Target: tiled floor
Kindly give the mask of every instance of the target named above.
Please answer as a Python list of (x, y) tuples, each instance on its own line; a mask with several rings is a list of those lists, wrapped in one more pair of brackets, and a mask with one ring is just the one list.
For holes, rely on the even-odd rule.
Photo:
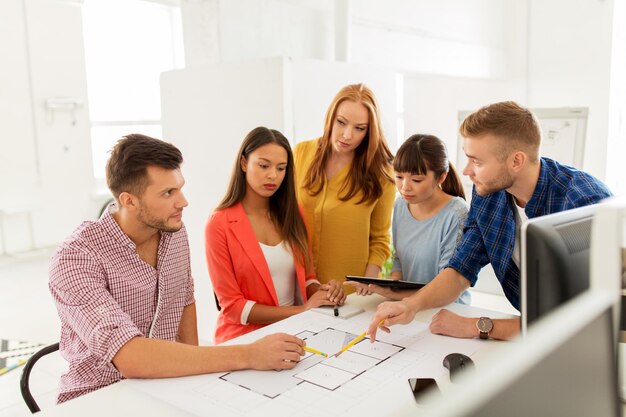
[[(38, 342), (48, 344), (58, 341), (60, 326), (56, 310), (47, 290), (47, 261), (51, 254), (51, 249), (38, 252), (9, 257), (0, 257), (0, 292), (3, 296), (0, 305), (0, 338)], [(31, 374), (31, 391), (42, 409), (53, 404), (58, 377), (66, 366), (64, 361), (57, 352), (41, 360)], [(5, 417), (29, 416), (30, 412), (23, 402), (19, 387), (21, 368), (0, 376), (0, 416)]]
[[(3, 296), (0, 302), (0, 338), (33, 341), (49, 344), (58, 341), (60, 325), (56, 310), (48, 291), (47, 282), (47, 269), (48, 261), (52, 253), (52, 249), (16, 256), (0, 256), (0, 292)], [(41, 360), (37, 365), (31, 376), (33, 394), (43, 410), (54, 403), (59, 375), (64, 371), (67, 365), (57, 352)], [(0, 417), (21, 417), (30, 415), (29, 409), (23, 403), (19, 389), (20, 370), (15, 370), (0, 377)], [(492, 310), (514, 313), (515, 311), (502, 296), (478, 292), (472, 292), (472, 305)], [(196, 292), (198, 307), (209, 306), (210, 311), (214, 314), (213, 294), (209, 289)], [(214, 332), (210, 329), (203, 333), (210, 335)], [(205, 299), (205, 293), (210, 299)]]
[[(66, 363), (57, 351), (41, 359), (31, 373), (30, 382), (31, 393), (42, 410), (54, 406), (56, 398), (56, 390), (58, 383), (58, 378), (67, 368)], [(21, 369), (12, 371), (0, 377), (0, 417), (25, 417), (31, 414), (23, 401), (20, 393), (19, 382), (21, 374)]]

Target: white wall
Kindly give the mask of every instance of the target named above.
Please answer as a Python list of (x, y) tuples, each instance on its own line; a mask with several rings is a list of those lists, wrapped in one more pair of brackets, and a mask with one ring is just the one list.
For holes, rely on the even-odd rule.
[(584, 169), (600, 179), (605, 179), (606, 169), (609, 117), (610, 74), (613, 31), (613, 13), (614, 1), (580, 0), (552, 0), (548, 1), (530, 0), (529, 25), (528, 82), (528, 105), (532, 107), (589, 107), (589, 114)]
[[(23, 14), (25, 5), (19, 0), (6, 0), (0, 7), (0, 48), (5, 56), (2, 61), (2, 67), (0, 71), (0, 116), (2, 121), (3, 133), (0, 137), (4, 151), (0, 153), (0, 187), (11, 196), (15, 196), (20, 189), (19, 182), (15, 180), (15, 172), (21, 172), (21, 181), (26, 184), (34, 184), (38, 177), (36, 147), (33, 122), (31, 114), (32, 105), (29, 72), (29, 59), (26, 40), (26, 28)], [(2, 196), (3, 205), (7, 203), (8, 197)]]
[(253, 59), (284, 56), (288, 57), (332, 60), (334, 55), (333, 18), (333, 0), (286, 1), (282, 0), (207, 0), (199, 2), (181, 2), (187, 64), (193, 66), (229, 62), (247, 61)]
[[(348, 62), (369, 65), (385, 66), (402, 71), (489, 78), (504, 78), (510, 76), (512, 68), (520, 68), (512, 61), (511, 52), (515, 55), (527, 52), (512, 45), (520, 23), (526, 25), (526, 0), (419, 0), (396, 0), (383, 8), (378, 0), (341, 1), (283, 0), (206, 0), (199, 2), (186, 1), (181, 3), (185, 35), (185, 51), (188, 65), (200, 65), (278, 56), (330, 60), (335, 58), (335, 23), (346, 32)], [(344, 19), (341, 13), (347, 3), (348, 17)]]
[(184, 42), (185, 60), (186, 66), (197, 66), (214, 64), (220, 61), (219, 50), (220, 52), (219, 37), (219, 0), (207, 0), (200, 2), (182, 2), (181, 7), (182, 30)]
[[(23, 207), (31, 207), (28, 196), (21, 192), (23, 187), (34, 188), (38, 178), (38, 164), (32, 116), (32, 105), (28, 72), (29, 65), (26, 44), (26, 29), (23, 17), (23, 5), (21, 1), (14, 0), (3, 3), (0, 7), (0, 49), (5, 56), (0, 73), (0, 123), (4, 130), (0, 137), (0, 145), (4, 149), (0, 154), (0, 186), (4, 191), (0, 200), (0, 232), (4, 238), (0, 240), (0, 253), (18, 251), (31, 245), (28, 228), (28, 214), (23, 212)], [(16, 173), (20, 173), (20, 180), (16, 182)]]
[(507, 12), (513, 2), (492, 0), (469, 1), (457, 0), (435, 1), (418, 1), (409, 0), (393, 1), (393, 7), (381, 8), (379, 0), (352, 1), (351, 61), (361, 63), (379, 62), (404, 71), (463, 76), (500, 78), (506, 76), (508, 39), (502, 35), (509, 30), (508, 23), (516, 16)]
[(624, 175), (623, 160), (626, 153), (626, 29), (626, 1), (616, 1), (614, 5), (612, 52), (611, 73), (609, 105), (609, 128), (607, 150), (607, 183), (616, 194), (626, 195), (626, 175)]
[[(81, 4), (76, 1), (34, 0), (8, 0), (0, 3), (0, 26), (3, 55), (3, 66), (0, 79), (0, 105), (3, 131), (0, 137), (0, 145), (3, 149), (0, 180), (3, 191), (0, 207), (8, 212), (0, 221), (0, 225), (7, 233), (6, 252), (13, 252), (57, 244), (83, 220), (96, 215), (100, 201), (91, 198), (93, 186), (84, 58), (82, 38)], [(73, 114), (69, 111), (48, 112), (45, 105), (46, 100), (55, 97), (74, 97), (86, 103)], [(31, 213), (35, 242), (29, 240), (28, 217), (25, 213)]]

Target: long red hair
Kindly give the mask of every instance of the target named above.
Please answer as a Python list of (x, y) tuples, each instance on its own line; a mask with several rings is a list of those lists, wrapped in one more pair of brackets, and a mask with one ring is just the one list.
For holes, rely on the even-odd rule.
[(318, 148), (306, 175), (303, 185), (310, 195), (316, 195), (320, 193), (326, 181), (324, 170), (327, 162), (332, 152), (331, 137), (332, 129), (339, 104), (345, 100), (349, 100), (363, 105), (367, 108), (369, 115), (368, 128), (364, 139), (356, 149), (349, 176), (340, 191), (339, 200), (346, 201), (354, 197), (358, 192), (362, 192), (362, 196), (357, 205), (364, 202), (372, 203), (382, 195), (384, 182), (393, 182), (391, 175), (393, 156), (387, 144), (382, 129), (378, 103), (372, 91), (362, 83), (349, 85), (341, 89), (334, 98), (329, 107), (326, 114), (323, 136), (319, 140)]

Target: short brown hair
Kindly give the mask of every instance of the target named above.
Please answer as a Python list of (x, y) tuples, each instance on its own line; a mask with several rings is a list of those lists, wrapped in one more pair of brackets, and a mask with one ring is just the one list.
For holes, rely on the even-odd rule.
[(539, 157), (539, 149), (541, 142), (541, 130), (537, 120), (530, 110), (512, 101), (505, 101), (492, 104), (483, 107), (466, 117), (459, 130), (462, 137), (479, 137), (489, 134), (497, 136), (502, 140), (501, 145), (495, 151), (498, 158), (502, 160), (516, 150), (522, 150), (528, 155), (531, 162), (536, 162)]
[(148, 185), (147, 166), (154, 166), (174, 170), (179, 168), (183, 161), (181, 151), (170, 143), (141, 134), (130, 134), (121, 138), (114, 146), (106, 166), (106, 183), (116, 200), (122, 192), (128, 192), (140, 196)]

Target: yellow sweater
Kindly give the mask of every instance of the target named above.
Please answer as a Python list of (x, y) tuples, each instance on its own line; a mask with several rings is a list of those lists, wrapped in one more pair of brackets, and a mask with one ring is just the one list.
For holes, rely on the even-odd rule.
[(381, 266), (390, 254), (390, 237), (391, 217), (395, 194), (395, 185), (385, 181), (382, 196), (373, 203), (356, 204), (360, 199), (360, 192), (350, 200), (342, 201), (338, 198), (338, 194), (349, 172), (350, 165), (346, 166), (329, 180), (319, 194), (312, 196), (302, 186), (303, 182), (316, 151), (318, 139), (299, 143), (295, 148), (294, 153), (297, 191), (299, 203), (304, 211), (305, 220), (310, 236), (316, 274), (321, 283), (325, 283), (332, 279), (343, 281), (346, 275), (363, 275), (368, 263)]

